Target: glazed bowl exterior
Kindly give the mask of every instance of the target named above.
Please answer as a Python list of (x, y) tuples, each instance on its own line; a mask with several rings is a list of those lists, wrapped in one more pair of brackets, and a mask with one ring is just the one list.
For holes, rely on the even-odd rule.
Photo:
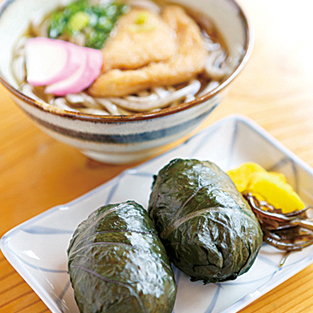
[(191, 2), (187, 0), (180, 0), (172, 1), (201, 12), (205, 12), (213, 21), (223, 38), (229, 51), (232, 62), (232, 74), (219, 86), (208, 93), (192, 101), (178, 106), (149, 113), (140, 113), (128, 116), (99, 116), (61, 110), (46, 103), (37, 101), (19, 91), (11, 69), (12, 53), (18, 40), (26, 30), (31, 19), (55, 9), (65, 1), (59, 0), (4, 0), (0, 7), (0, 82), (7, 88), (15, 102), (32, 120), (39, 128), (55, 139), (74, 147), (90, 158), (103, 162), (120, 164), (139, 161), (156, 153), (163, 146), (175, 141), (189, 133), (203, 121), (222, 100), (235, 77), (239, 74), (245, 65), (251, 53), (253, 42), (251, 27), (246, 16), (238, 4), (233, 0), (199, 0)]

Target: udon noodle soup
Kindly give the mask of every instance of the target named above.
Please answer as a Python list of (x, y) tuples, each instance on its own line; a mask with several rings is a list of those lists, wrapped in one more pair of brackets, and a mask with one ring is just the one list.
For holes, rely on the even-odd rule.
[[(126, 115), (142, 112), (149, 112), (191, 101), (215, 88), (229, 76), (230, 72), (227, 49), (218, 31), (208, 17), (200, 13), (169, 2), (144, 0), (124, 0), (120, 2), (97, 0), (80, 0), (45, 16), (34, 19), (25, 34), (19, 41), (14, 52), (12, 67), (14, 74), (22, 92), (33, 98), (64, 110), (100, 115)], [(34, 37), (41, 37), (70, 42), (76, 45), (100, 50), (103, 62), (98, 77), (86, 88), (76, 93), (52, 94), (46, 85), (34, 86), (28, 80), (27, 56), (25, 46), (29, 39)]]

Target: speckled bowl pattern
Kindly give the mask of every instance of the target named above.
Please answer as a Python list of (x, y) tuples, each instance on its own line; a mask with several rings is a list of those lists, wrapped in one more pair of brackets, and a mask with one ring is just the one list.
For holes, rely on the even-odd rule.
[(25, 31), (30, 20), (37, 14), (52, 11), (63, 1), (59, 0), (50, 1), (44, 0), (4, 0), (0, 7), (0, 82), (6, 87), (17, 104), (32, 120), (39, 128), (57, 140), (74, 147), (90, 158), (103, 162), (120, 164), (139, 161), (157, 153), (160, 147), (175, 141), (189, 133), (203, 121), (221, 101), (235, 77), (240, 73), (250, 56), (253, 43), (253, 38), (250, 25), (245, 14), (236, 2), (232, 0), (199, 0), (191, 2), (187, 0), (179, 0), (173, 1), (202, 12), (206, 12), (215, 23), (223, 38), (230, 53), (233, 65), (233, 72), (221, 85), (203, 96), (192, 101), (175, 107), (163, 109), (157, 112), (147, 113), (140, 113), (129, 116), (98, 116), (66, 111), (53, 107), (48, 104), (34, 100), (20, 92), (12, 73), (11, 64), (12, 51), (18, 39)]

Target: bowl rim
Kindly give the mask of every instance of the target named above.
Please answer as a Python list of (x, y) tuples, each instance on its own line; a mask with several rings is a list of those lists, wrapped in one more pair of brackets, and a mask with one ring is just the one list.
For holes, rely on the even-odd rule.
[[(68, 118), (75, 120), (103, 123), (114, 123), (138, 121), (158, 118), (170, 115), (187, 110), (190, 108), (197, 106), (215, 97), (220, 92), (226, 88), (238, 75), (242, 70), (248, 61), (252, 52), (254, 41), (254, 35), (251, 23), (243, 9), (237, 2), (237, 0), (227, 0), (233, 4), (238, 12), (238, 17), (242, 20), (245, 31), (245, 42), (243, 48), (243, 53), (238, 64), (234, 70), (221, 84), (204, 95), (193, 100), (173, 107), (165, 108), (161, 109), (158, 111), (135, 113), (130, 115), (99, 115), (68, 111), (52, 106), (47, 103), (36, 100), (24, 94), (7, 82), (0, 72), (0, 83), (12, 93), (16, 97), (33, 107), (47, 113)], [(14, 0), (4, 0), (0, 5), (0, 17), (4, 11)]]

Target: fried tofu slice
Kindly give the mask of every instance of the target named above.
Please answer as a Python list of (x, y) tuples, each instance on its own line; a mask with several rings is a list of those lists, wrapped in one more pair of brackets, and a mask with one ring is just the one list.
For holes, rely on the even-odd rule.
[(150, 63), (168, 60), (177, 52), (177, 46), (175, 40), (175, 33), (171, 29), (158, 14), (143, 9), (133, 8), (130, 12), (120, 18), (112, 36), (108, 40), (101, 50), (103, 57), (103, 63), (102, 72), (106, 72), (111, 69), (137, 69)]
[(178, 48), (178, 53), (166, 61), (156, 62), (152, 62), (145, 66), (136, 70), (127, 70), (113, 69), (99, 76), (89, 89), (89, 93), (94, 96), (108, 97), (117, 96), (122, 96), (140, 91), (155, 86), (160, 86), (173, 85), (185, 82), (193, 78), (204, 70), (205, 61), (208, 54), (207, 50), (205, 49), (200, 29), (193, 19), (189, 17), (185, 11), (181, 7), (174, 5), (168, 5), (162, 13), (163, 19), (170, 28), (175, 31), (176, 37), (176, 41)]

